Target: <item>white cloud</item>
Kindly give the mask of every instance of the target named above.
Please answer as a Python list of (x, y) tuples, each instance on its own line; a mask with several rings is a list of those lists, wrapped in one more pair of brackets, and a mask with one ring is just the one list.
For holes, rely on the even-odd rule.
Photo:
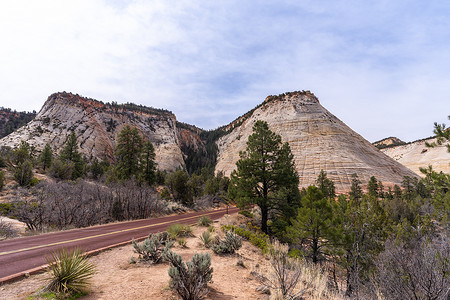
[(447, 70), (450, 66), (448, 4), (433, 1), (425, 5), (403, 1), (383, 1), (370, 4), (359, 1), (287, 1), (274, 3), (269, 1), (250, 2), (234, 1), (105, 1), (95, 0), (73, 1), (10, 1), (0, 8), (0, 35), (3, 43), (0, 49), (0, 105), (21, 110), (39, 109), (49, 94), (64, 90), (105, 101), (131, 102), (173, 110), (179, 120), (210, 128), (225, 124), (260, 103), (267, 95), (308, 88), (317, 95), (324, 106), (358, 132), (371, 141), (390, 135), (409, 140), (431, 135), (433, 121), (443, 122), (449, 112), (448, 90), (450, 78)]

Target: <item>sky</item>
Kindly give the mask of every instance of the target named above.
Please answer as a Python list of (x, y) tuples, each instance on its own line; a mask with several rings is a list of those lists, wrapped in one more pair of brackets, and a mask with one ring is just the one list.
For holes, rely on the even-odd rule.
[(106, 102), (130, 102), (169, 110), (175, 113), (177, 120), (208, 129), (227, 124), (260, 103), (268, 96), (296, 90), (311, 90), (323, 106), (372, 143), (388, 136), (395, 136), (407, 142), (431, 136), (434, 122), (445, 123), (450, 112), (450, 2), (440, 0), (316, 1), (232, 1), (188, 0), (174, 1), (39, 0), (2, 0), (0, 4), (0, 105), (20, 111), (39, 111), (49, 95), (55, 92), (67, 91)]

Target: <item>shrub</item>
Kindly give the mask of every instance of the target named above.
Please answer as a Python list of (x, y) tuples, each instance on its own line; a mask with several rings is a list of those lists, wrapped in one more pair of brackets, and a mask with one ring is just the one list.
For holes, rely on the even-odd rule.
[(154, 234), (150, 233), (148, 238), (141, 243), (137, 244), (133, 238), (132, 243), (135, 252), (139, 254), (139, 260), (146, 262), (150, 262), (155, 264), (161, 261), (163, 257), (164, 253), (166, 253), (173, 245), (173, 241), (171, 241), (167, 232), (163, 232), (159, 233)]
[(246, 210), (242, 210), (244, 211), (239, 211), (238, 214), (240, 214), (244, 216), (249, 218), (253, 218), (253, 214), (250, 212)]
[(213, 240), (213, 237), (211, 233), (207, 230), (202, 233), (199, 238), (203, 245), (207, 248), (209, 248), (210, 247)]
[(20, 186), (26, 186), (30, 185), (30, 183), (33, 177), (33, 168), (32, 164), (30, 160), (26, 160), (22, 163), (20, 163), (15, 167), (14, 168), (14, 178)]
[(184, 300), (194, 300), (203, 298), (208, 292), (207, 284), (212, 280), (212, 275), (213, 269), (211, 266), (211, 257), (209, 253), (201, 254), (195, 253), (191, 261), (184, 263), (180, 256), (169, 250), (165, 255), (165, 259), (170, 262), (171, 267), (170, 267), (168, 272), (171, 279), (170, 282), (170, 287)]
[(46, 258), (49, 265), (50, 281), (46, 288), (49, 292), (54, 292), (64, 297), (83, 292), (89, 285), (89, 280), (96, 272), (95, 267), (81, 251), (82, 250), (76, 250), (72, 252), (62, 249)]
[(185, 248), (187, 248), (187, 243), (186, 239), (182, 238), (179, 238), (177, 241), (180, 247)]
[(229, 230), (231, 231), (227, 231), (223, 240), (218, 239), (211, 246), (213, 251), (217, 254), (232, 254), (237, 250), (241, 248), (242, 244), (242, 238), (234, 233), (234, 231)]
[(2, 190), (5, 185), (5, 175), (4, 171), (1, 171), (0, 169), (0, 191)]
[(167, 230), (168, 233), (172, 239), (176, 239), (180, 237), (187, 237), (192, 236), (192, 227), (188, 225), (178, 224), (174, 224), (170, 226), (169, 227)]
[(228, 225), (224, 225), (223, 227), (222, 225), (222, 230), (227, 231), (232, 230), (238, 235), (249, 241), (253, 245), (261, 249), (263, 254), (267, 253), (270, 244), (269, 237), (265, 234), (261, 232), (257, 232), (245, 229), (240, 227)]
[(12, 226), (12, 224), (5, 221), (0, 216), (0, 241), (4, 239), (15, 237), (18, 235), (18, 231)]
[(329, 290), (328, 283), (328, 275), (321, 270), (320, 266), (306, 263), (296, 258), (288, 257), (288, 246), (275, 241), (270, 247), (269, 255), (271, 268), (271, 271), (268, 277), (262, 276), (259, 277), (263, 285), (271, 289), (276, 299), (339, 299), (339, 297)]
[(207, 230), (209, 231), (207, 232), (214, 233), (215, 231), (215, 227), (211, 225), (210, 225)]
[(203, 217), (199, 218), (198, 223), (197, 221), (198, 225), (206, 227), (210, 226), (213, 222), (210, 218), (211, 217), (205, 216), (201, 216)]

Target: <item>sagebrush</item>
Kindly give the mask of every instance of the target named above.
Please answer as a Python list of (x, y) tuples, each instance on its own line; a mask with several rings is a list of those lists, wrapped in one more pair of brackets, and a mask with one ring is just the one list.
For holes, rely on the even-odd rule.
[(165, 253), (173, 246), (174, 242), (170, 238), (168, 232), (163, 232), (159, 233), (153, 233), (155, 234), (150, 233), (148, 238), (141, 243), (137, 243), (133, 238), (132, 243), (135, 252), (139, 254), (139, 260), (155, 264), (159, 262), (163, 259), (163, 254)]
[(211, 257), (209, 253), (200, 254), (196, 253), (192, 258), (192, 260), (185, 263), (182, 260), (181, 256), (169, 250), (165, 255), (165, 259), (170, 262), (171, 267), (170, 267), (168, 272), (171, 279), (170, 282), (170, 287), (184, 300), (194, 300), (201, 299), (208, 294), (208, 290), (207, 284), (212, 280), (213, 269), (211, 266)]
[(224, 239), (220, 240), (221, 239), (216, 239), (212, 245), (211, 247), (213, 251), (217, 254), (233, 254), (234, 252), (242, 247), (242, 238), (234, 233), (235, 232), (230, 230), (226, 232)]

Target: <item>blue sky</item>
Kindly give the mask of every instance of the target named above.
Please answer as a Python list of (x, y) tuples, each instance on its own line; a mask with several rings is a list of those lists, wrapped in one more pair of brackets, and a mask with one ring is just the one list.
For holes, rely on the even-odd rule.
[(297, 90), (312, 90), (323, 106), (371, 142), (393, 135), (408, 141), (432, 135), (433, 121), (444, 122), (450, 113), (450, 2), (444, 1), (163, 1), (110, 1), (90, 0), (68, 1), (17, 1), (0, 4), (0, 106), (21, 110), (38, 110), (52, 92), (68, 91), (107, 102), (130, 102), (172, 110), (179, 120), (209, 129), (226, 124), (263, 101), (267, 95)]

